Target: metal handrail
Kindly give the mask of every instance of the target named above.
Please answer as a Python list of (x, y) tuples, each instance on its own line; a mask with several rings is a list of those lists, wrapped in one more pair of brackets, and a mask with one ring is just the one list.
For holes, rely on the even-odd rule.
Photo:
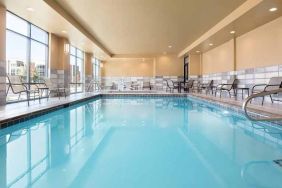
[(245, 115), (249, 120), (256, 121), (282, 121), (282, 117), (274, 117), (258, 118), (254, 118), (250, 116), (249, 115), (247, 111), (247, 104), (253, 99), (257, 97), (263, 97), (268, 95), (280, 93), (282, 92), (282, 88), (279, 88), (279, 89), (268, 91), (264, 91), (256, 94), (252, 94), (252, 95), (246, 98), (243, 104), (242, 108), (244, 111)]

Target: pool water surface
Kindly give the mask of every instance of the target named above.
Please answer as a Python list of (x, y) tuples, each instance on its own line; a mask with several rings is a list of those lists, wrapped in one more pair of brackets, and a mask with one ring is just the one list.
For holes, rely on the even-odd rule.
[(181, 97), (126, 97), (110, 98), (102, 97), (53, 112), (8, 128), (0, 130), (0, 188), (20, 188), (24, 187), (53, 188), (88, 188), (92, 187), (101, 188), (183, 188), (191, 187), (196, 188), (218, 188), (222, 187), (235, 188), (259, 187), (268, 188), (277, 188), (282, 187), (282, 162), (278, 163), (282, 158), (282, 127), (272, 125), (253, 123), (241, 116), (230, 111), (206, 104), (203, 101)]

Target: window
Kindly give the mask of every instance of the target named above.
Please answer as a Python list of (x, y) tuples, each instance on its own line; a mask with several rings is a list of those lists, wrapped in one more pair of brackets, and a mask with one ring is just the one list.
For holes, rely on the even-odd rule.
[(83, 88), (82, 89), (83, 83), (83, 68), (84, 56), (84, 52), (72, 46), (70, 48), (70, 81), (71, 79), (70, 89), (71, 93), (73, 93), (82, 92)]
[[(31, 82), (38, 82), (42, 78), (47, 77), (48, 69), (48, 40), (49, 34), (45, 31), (25, 20), (19, 17), (12, 13), (7, 12), (6, 21), (6, 51), (7, 63), (6, 67), (8, 75), (18, 75), (22, 77), (23, 81), (30, 83)], [(7, 97), (7, 100), (10, 101), (17, 99), (18, 95), (14, 96), (10, 92)], [(26, 97), (24, 94), (20, 97)]]
[(99, 81), (100, 79), (100, 60), (99, 60), (95, 58), (93, 60), (93, 77), (95, 81)]

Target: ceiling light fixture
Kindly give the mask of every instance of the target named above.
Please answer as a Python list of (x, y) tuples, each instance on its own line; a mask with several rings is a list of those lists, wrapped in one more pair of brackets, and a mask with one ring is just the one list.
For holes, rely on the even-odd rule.
[(237, 32), (233, 30), (234, 31), (230, 31), (230, 34), (235, 34)]
[(34, 12), (34, 9), (30, 7), (26, 8), (27, 11)]
[(200, 53), (200, 51), (196, 51), (196, 53)]
[(170, 46), (169, 44), (168, 48), (172, 48), (171, 44)]
[(213, 46), (213, 43), (210, 43), (209, 46)]
[(63, 33), (67, 33), (68, 32), (64, 30), (60, 31)]
[(270, 12), (274, 12), (278, 10), (278, 8), (274, 7), (269, 9)]

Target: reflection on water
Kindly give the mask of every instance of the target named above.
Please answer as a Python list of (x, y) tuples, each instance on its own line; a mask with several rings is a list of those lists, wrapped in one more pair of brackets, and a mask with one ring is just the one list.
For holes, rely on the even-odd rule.
[(99, 145), (112, 128), (135, 127), (144, 127), (162, 129), (178, 129), (186, 137), (189, 147), (193, 146), (194, 150), (200, 158), (204, 159), (204, 163), (219, 177), (225, 176), (226, 170), (221, 164), (234, 165), (235, 175), (230, 177), (240, 177), (241, 169), (252, 161), (266, 160), (269, 164), (276, 157), (282, 157), (282, 132), (279, 128), (258, 124), (254, 124), (225, 110), (221, 110), (201, 103), (181, 98), (148, 98), (102, 99), (60, 110), (15, 126), (0, 132), (0, 187), (58, 187), (67, 187), (73, 185), (79, 176), (81, 170), (87, 166), (88, 160), (93, 154)]

